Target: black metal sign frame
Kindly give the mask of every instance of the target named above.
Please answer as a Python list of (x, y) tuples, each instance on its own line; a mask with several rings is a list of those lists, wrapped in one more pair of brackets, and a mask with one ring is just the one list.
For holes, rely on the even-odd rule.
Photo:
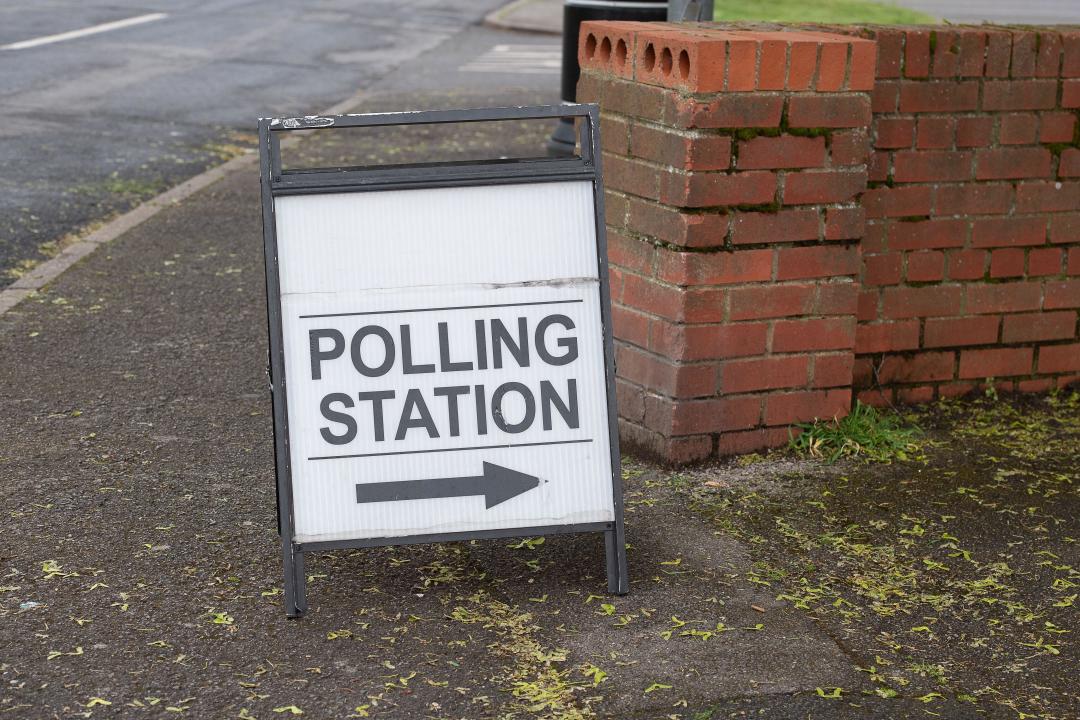
[[(288, 617), (300, 617), (307, 607), (304, 553), (327, 550), (585, 532), (604, 532), (609, 592), (624, 595), (628, 590), (623, 515), (623, 500), (615, 389), (615, 375), (601, 167), (598, 106), (590, 104), (363, 114), (259, 120), (262, 210), (269, 342), (268, 372), (272, 397), (278, 519), (283, 561), (285, 610)], [(294, 536), (292, 480), (288, 425), (288, 399), (284, 347), (274, 198), (289, 195), (514, 184), (584, 180), (592, 182), (605, 368), (614, 518), (609, 522), (510, 528), (440, 534), (298, 543)], [(296, 131), (542, 119), (580, 120), (580, 157), (442, 163), (368, 168), (338, 168), (282, 169), (281, 142), (283, 134)]]

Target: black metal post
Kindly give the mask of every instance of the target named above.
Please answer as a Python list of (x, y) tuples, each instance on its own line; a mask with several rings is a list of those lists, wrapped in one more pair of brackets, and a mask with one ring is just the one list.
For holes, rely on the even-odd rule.
[[(576, 102), (576, 88), (580, 73), (577, 55), (580, 25), (583, 21), (596, 20), (642, 21), (665, 21), (668, 17), (668, 0), (564, 0), (564, 13), (561, 82), (561, 99), (567, 103)], [(549, 154), (555, 156), (571, 156), (575, 153), (576, 135), (572, 118), (563, 118), (558, 121), (555, 130), (547, 144)]]

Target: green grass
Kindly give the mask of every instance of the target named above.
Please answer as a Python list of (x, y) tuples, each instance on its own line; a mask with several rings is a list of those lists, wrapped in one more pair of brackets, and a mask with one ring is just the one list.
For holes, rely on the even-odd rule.
[(895, 24), (915, 24), (936, 22), (936, 17), (883, 2), (870, 2), (866, 0), (715, 0), (715, 21), (751, 20), (775, 22), (860, 23)]
[(920, 449), (916, 439), (919, 434), (919, 428), (909, 425), (897, 414), (877, 411), (873, 407), (857, 402), (853, 411), (846, 417), (840, 420), (806, 423), (796, 426), (803, 432), (797, 437), (793, 437), (790, 443), (792, 449), (800, 453), (822, 458), (831, 463), (842, 457), (859, 457), (867, 461), (888, 463), (894, 460), (906, 460)]

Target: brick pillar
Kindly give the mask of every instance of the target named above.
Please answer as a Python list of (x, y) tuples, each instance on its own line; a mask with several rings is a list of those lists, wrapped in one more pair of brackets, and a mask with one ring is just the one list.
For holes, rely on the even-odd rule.
[(676, 463), (786, 443), (791, 423), (847, 414), (851, 400), (863, 211), (856, 201), (865, 188), (876, 49), (874, 41), (813, 31), (761, 32), (656, 23), (595, 22), (582, 25), (580, 101), (600, 103), (621, 431), (626, 442)]

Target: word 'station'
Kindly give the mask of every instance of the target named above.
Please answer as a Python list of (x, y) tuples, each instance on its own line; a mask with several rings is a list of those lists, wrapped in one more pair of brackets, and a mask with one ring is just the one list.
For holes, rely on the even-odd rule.
[[(353, 444), (363, 428), (363, 440), (389, 444), (406, 440), (412, 431), (430, 439), (461, 436), (463, 422), (468, 426), (467, 435), (488, 436), (490, 427), (511, 435), (522, 434), (539, 422), (544, 431), (551, 431), (559, 421), (567, 430), (580, 428), (578, 382), (575, 376), (552, 381), (535, 372), (537, 366), (564, 367), (577, 362), (579, 353), (575, 322), (564, 313), (551, 313), (530, 324), (530, 317), (518, 316), (509, 325), (499, 318), (475, 319), (469, 325), (454, 323), (455, 337), (451, 338), (451, 321), (436, 321), (433, 339), (421, 345), (438, 347), (430, 356), (417, 356), (414, 336), (420, 323), (389, 326), (365, 324), (347, 336), (340, 328), (320, 327), (308, 330), (311, 380), (324, 381), (324, 366), (334, 363), (347, 367), (357, 388), (356, 392), (331, 391), (322, 396), (318, 408), (328, 424), (318, 429), (323, 440), (334, 447)], [(530, 381), (501, 380), (499, 370), (534, 368)], [(410, 388), (409, 376), (436, 375), (436, 384)], [(471, 373), (468, 385), (454, 381), (464, 373)], [(467, 346), (469, 352), (455, 356), (454, 349)], [(477, 382), (489, 376), (492, 382)]]

